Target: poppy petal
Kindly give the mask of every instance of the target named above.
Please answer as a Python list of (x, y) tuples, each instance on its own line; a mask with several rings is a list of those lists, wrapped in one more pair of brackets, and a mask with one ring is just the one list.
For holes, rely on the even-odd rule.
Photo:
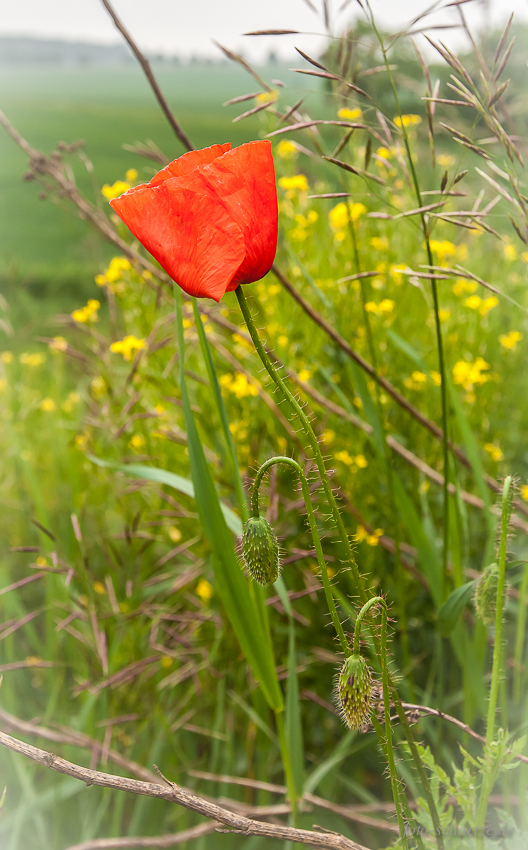
[(198, 297), (209, 297), (219, 301), (243, 262), (246, 250), (243, 233), (224, 206), (204, 194), (193, 191), (182, 185), (182, 178), (171, 178), (154, 186), (144, 185), (124, 194), (111, 202), (111, 206), (127, 225), (132, 232), (178, 285), (190, 295)]
[(246, 248), (246, 255), (236, 275), (227, 287), (227, 291), (234, 290), (239, 283), (248, 283), (261, 279), (269, 271), (276, 253), (278, 226), (278, 214), (274, 167), (270, 142), (266, 140), (248, 143), (227, 152), (199, 171), (205, 179), (243, 232)]
[(231, 142), (221, 144), (216, 144), (201, 150), (189, 151), (170, 163), (156, 174), (149, 183), (151, 187), (173, 177), (181, 177), (189, 174), (201, 167), (208, 165), (231, 149)]

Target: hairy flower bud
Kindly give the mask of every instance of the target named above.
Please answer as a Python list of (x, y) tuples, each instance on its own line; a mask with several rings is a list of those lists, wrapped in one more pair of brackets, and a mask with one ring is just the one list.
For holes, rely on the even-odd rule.
[(254, 580), (264, 586), (268, 586), (272, 584), (278, 579), (280, 572), (279, 547), (275, 533), (266, 519), (262, 517), (251, 517), (245, 524), (242, 541), (241, 553), (249, 574)]
[(496, 604), (499, 570), (496, 563), (491, 563), (482, 573), (475, 587), (474, 599), (477, 616), (487, 625), (494, 625), (495, 621), (496, 608)]
[(342, 718), (351, 729), (360, 730), (368, 719), (371, 707), (372, 687), (372, 676), (371, 671), (365, 659), (356, 653), (346, 659), (338, 675), (336, 694)]

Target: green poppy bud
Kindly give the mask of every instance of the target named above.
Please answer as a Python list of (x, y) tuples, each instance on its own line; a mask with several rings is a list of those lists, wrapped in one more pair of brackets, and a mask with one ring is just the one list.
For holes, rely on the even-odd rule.
[(496, 563), (491, 563), (482, 573), (475, 587), (474, 599), (477, 616), (487, 625), (494, 625), (495, 621), (496, 608), (496, 604), (499, 570)]
[(342, 718), (349, 728), (356, 730), (360, 730), (369, 718), (371, 706), (372, 688), (372, 676), (371, 671), (365, 659), (361, 655), (354, 654), (346, 659), (338, 675), (336, 695)]
[(272, 528), (266, 519), (262, 517), (251, 517), (246, 523), (244, 528), (241, 551), (243, 560), (251, 578), (264, 586), (268, 586), (272, 584), (278, 579), (280, 572), (279, 548), (277, 538)]

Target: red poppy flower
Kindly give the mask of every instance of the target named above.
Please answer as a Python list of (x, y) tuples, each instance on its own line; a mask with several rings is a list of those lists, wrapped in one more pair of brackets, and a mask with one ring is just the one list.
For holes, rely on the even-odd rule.
[(278, 221), (277, 199), (274, 168), (270, 141), (254, 141), (233, 149), (228, 143), (184, 154), (159, 172), (149, 183), (136, 186), (109, 203), (133, 233), (178, 285), (190, 295), (211, 297), (218, 302), (226, 291), (232, 291), (240, 284), (257, 281), (269, 271), (276, 252)]

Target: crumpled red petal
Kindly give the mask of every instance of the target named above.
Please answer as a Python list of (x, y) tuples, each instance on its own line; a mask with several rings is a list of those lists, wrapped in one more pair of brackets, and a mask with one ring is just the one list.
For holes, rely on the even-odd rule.
[(187, 294), (199, 297), (210, 297), (219, 302), (244, 259), (246, 251), (242, 231), (222, 204), (213, 204), (207, 195), (194, 192), (181, 185), (182, 178), (170, 178), (155, 186), (145, 185), (128, 192), (111, 202), (113, 208), (148, 251), (153, 255), (168, 274)]
[(148, 185), (153, 186), (173, 177), (182, 177), (192, 173), (197, 169), (208, 165), (231, 149), (231, 142), (221, 144), (216, 144), (201, 150), (189, 151), (170, 163), (156, 174), (151, 180)]
[(246, 256), (240, 268), (228, 287), (228, 291), (234, 290), (239, 283), (247, 283), (259, 280), (267, 274), (275, 258), (278, 230), (278, 212), (274, 165), (269, 140), (247, 143), (226, 153), (201, 170), (201, 174), (214, 191), (241, 229), (245, 239)]

